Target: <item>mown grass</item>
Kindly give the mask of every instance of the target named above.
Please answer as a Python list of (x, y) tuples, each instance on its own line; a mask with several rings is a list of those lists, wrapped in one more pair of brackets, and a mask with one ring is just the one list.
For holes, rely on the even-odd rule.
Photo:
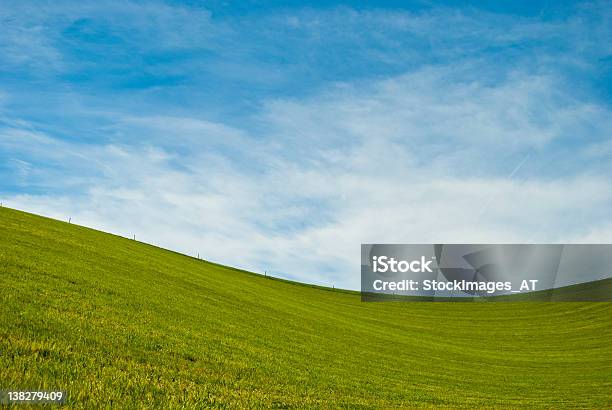
[(215, 265), (131, 240), (0, 207), (0, 389), (67, 389), (69, 406), (79, 408), (115, 406), (134, 407), (316, 407), (385, 408), (406, 406), (489, 407), (612, 407), (612, 303), (362, 303), (358, 294), (294, 284)]

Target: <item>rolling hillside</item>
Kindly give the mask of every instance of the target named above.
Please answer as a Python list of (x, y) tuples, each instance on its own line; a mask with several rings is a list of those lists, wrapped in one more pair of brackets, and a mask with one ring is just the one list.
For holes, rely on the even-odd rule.
[(109, 234), (0, 207), (0, 389), (56, 389), (68, 391), (68, 404), (75, 407), (118, 405), (133, 407), (142, 405), (143, 400), (156, 407), (206, 406), (315, 407), (485, 406), (510, 407), (524, 405), (557, 408), (561, 406), (612, 408), (612, 303), (361, 303), (358, 293), (294, 284), (220, 266)]

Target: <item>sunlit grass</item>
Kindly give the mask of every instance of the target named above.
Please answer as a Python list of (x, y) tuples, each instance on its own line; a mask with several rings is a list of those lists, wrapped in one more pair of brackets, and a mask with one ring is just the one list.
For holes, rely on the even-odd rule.
[(496, 406), (514, 407), (520, 405), (556, 408), (562, 406), (605, 408), (612, 407), (612, 303), (361, 303), (358, 294), (299, 285), (230, 269), (112, 235), (0, 207), (0, 389), (48, 389), (67, 390), (69, 406), (89, 408), (109, 405), (167, 407), (301, 407)]

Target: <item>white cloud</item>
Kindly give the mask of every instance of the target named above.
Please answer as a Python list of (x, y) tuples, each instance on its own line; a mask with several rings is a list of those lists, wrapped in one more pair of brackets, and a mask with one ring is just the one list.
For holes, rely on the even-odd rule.
[[(227, 264), (317, 283), (356, 288), (359, 282), (359, 244), (365, 242), (567, 242), (585, 240), (611, 240), (610, 231), (600, 228), (602, 221), (611, 220), (612, 186), (608, 175), (598, 173), (593, 168), (556, 175), (540, 174), (528, 164), (547, 159), (549, 145), (569, 131), (604, 135), (609, 127), (610, 113), (603, 108), (570, 98), (554, 78), (514, 74), (495, 86), (456, 78), (448, 70), (436, 69), (369, 84), (333, 89), (305, 100), (278, 100), (267, 103), (258, 120), (261, 135), (193, 118), (121, 118), (116, 126), (144, 135), (173, 136), (173, 141), (152, 138), (147, 144), (97, 146), (59, 141), (41, 133), (13, 128), (3, 131), (2, 149), (17, 159), (29, 161), (47, 186), (54, 185), (44, 178), (45, 166), (62, 167), (68, 176), (78, 172), (86, 176), (87, 188), (40, 195), (4, 195), (3, 201), (10, 206), (55, 217), (131, 237), (134, 233), (141, 240)], [(206, 148), (207, 142), (222, 141), (232, 153)], [(176, 151), (177, 144), (195, 148), (186, 152)], [(247, 166), (240, 161), (245, 158), (256, 163)]]

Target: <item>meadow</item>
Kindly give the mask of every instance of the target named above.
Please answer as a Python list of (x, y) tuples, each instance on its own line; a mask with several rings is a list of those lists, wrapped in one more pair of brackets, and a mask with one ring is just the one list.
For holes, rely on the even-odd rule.
[(535, 302), (495, 303), (361, 302), (359, 293), (288, 282), (215, 264), (121, 237), (10, 209), (0, 207), (0, 389), (32, 389), (67, 390), (67, 405), (74, 408), (121, 407), (191, 408), (196, 407), (357, 408), (440, 407), (558, 407), (612, 408), (612, 302)]

